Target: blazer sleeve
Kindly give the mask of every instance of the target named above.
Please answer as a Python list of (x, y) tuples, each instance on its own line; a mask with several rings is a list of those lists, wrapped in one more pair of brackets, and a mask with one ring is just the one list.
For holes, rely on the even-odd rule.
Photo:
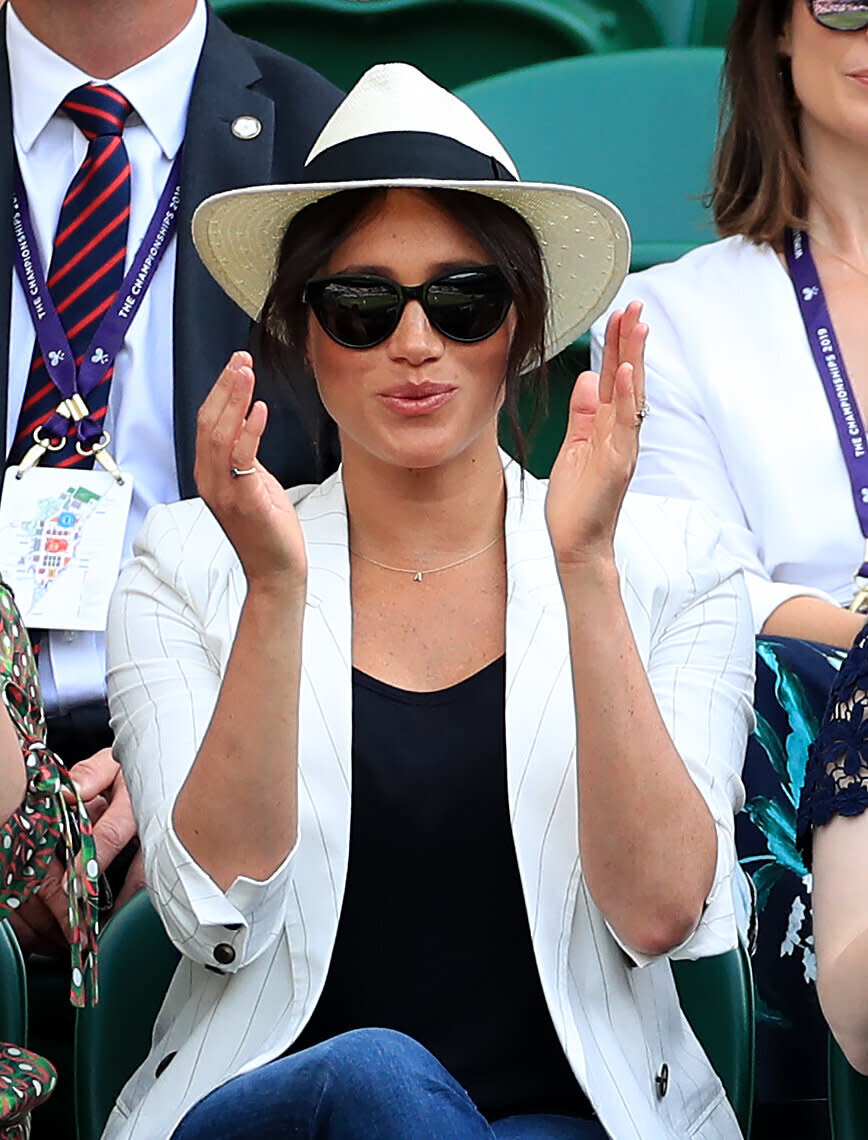
[[(671, 958), (698, 958), (722, 953), (736, 945), (737, 927), (733, 877), (738, 873), (733, 820), (745, 801), (741, 775), (748, 736), (753, 727), (754, 643), (750, 606), (741, 570), (721, 545), (719, 530), (700, 505), (666, 503), (658, 505), (679, 508), (676, 512), (661, 513), (657, 531), (662, 540), (655, 555), (648, 551), (637, 566), (625, 578), (627, 609), (644, 611), (652, 624), (646, 670), (660, 713), (678, 752), (707, 805), (716, 829), (717, 851), (714, 876), (699, 924), (683, 944), (667, 954)], [(654, 960), (625, 945), (612, 930), (612, 934), (636, 964), (643, 965)], [(645, 583), (657, 576), (657, 586), (650, 592)], [(683, 528), (679, 541), (677, 521), (680, 516)]]
[[(702, 364), (690, 360), (683, 343), (678, 320), (698, 320), (698, 294), (683, 281), (655, 284), (654, 271), (629, 277), (612, 308), (624, 306), (630, 299), (643, 302), (643, 320), (650, 326), (646, 354), (646, 392), (650, 413), (642, 426), (640, 451), (632, 489), (657, 496), (686, 498), (704, 503), (713, 511), (722, 529), (724, 543), (742, 566), (750, 599), (755, 633), (759, 633), (772, 611), (793, 596), (810, 595), (837, 604), (827, 593), (806, 585), (773, 580), (762, 559), (762, 537), (751, 529), (736, 487), (732, 481), (714, 424), (714, 415), (704, 392), (711, 378), (701, 375)], [(604, 316), (592, 328), (591, 367), (599, 369), (606, 320)], [(725, 316), (720, 316), (717, 335), (723, 335)]]
[[(227, 545), (212, 515), (200, 500), (172, 507), (153, 508), (135, 545), (135, 557), (121, 574), (110, 607), (107, 646), (109, 699), (116, 754), (124, 773), (139, 829), (149, 891), (173, 943), (184, 955), (213, 970), (231, 973), (260, 956), (279, 936), (283, 928), (285, 898), (293, 852), (264, 883), (240, 876), (224, 893), (198, 864), (179, 840), (172, 823), (174, 805), (208, 727), (219, 694), (224, 668), (220, 640), (209, 628), (215, 613), (239, 612), (244, 596), (238, 596), (237, 575), (226, 572)], [(203, 576), (195, 598), (184, 573)]]

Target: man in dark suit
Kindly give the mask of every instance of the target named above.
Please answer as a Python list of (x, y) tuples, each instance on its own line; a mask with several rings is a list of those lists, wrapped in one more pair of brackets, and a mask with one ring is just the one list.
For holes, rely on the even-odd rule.
[[(175, 152), (183, 144), (177, 228), (115, 366), (107, 413), (119, 462), (133, 472), (135, 489), (125, 554), (146, 508), (154, 502), (194, 495), (193, 464), (197, 409), (232, 351), (249, 343), (250, 322), (202, 268), (190, 239), (190, 220), (197, 203), (212, 193), (244, 185), (295, 181), (314, 138), (341, 98), (334, 86), (306, 66), (231, 33), (200, 0), (10, 0), (1, 16), (7, 51), (0, 53), (0, 115), (7, 128), (0, 154), (0, 200), (9, 203), (17, 160), (44, 260), (48, 262), (63, 198), (88, 144), (60, 105), (68, 90), (97, 80), (113, 84), (133, 107), (123, 131), (131, 172), (130, 255), (136, 251)], [(113, 758), (103, 688), (98, 678), (102, 651), (101, 634), (78, 635), (56, 630), (42, 637), (40, 663), (49, 722), (49, 742), (76, 769), (74, 774), (97, 816), (97, 851), (105, 867), (135, 834), (123, 779)], [(261, 458), (287, 485), (321, 479), (336, 463), (333, 438), (323, 416), (319, 427), (303, 422), (286, 384), (274, 383), (265, 394), (272, 411)], [(5, 426), (7, 456), (20, 428), (34, 338), (20, 284), (14, 277), (12, 226), (0, 227), (0, 341), (9, 344), (7, 382), (0, 386), (0, 423)], [(34, 902), (17, 916), (17, 930), (26, 947), (60, 940), (65, 906), (59, 865)], [(135, 862), (120, 893), (121, 900), (142, 884)], [(57, 89), (50, 106), (39, 108), (53, 82)], [(153, 385), (153, 414), (146, 424)]]

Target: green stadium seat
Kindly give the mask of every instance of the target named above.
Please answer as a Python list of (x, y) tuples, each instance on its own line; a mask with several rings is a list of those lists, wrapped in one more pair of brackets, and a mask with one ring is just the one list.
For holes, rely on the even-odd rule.
[(652, 46), (662, 42), (657, 22), (642, 0), (214, 0), (215, 11), (237, 32), (268, 44), (311, 65), (346, 91), (371, 64), (396, 60), (411, 62), (447, 88), (536, 62), (580, 54)]
[(830, 1034), (828, 1061), (828, 1092), (831, 1129), (833, 1140), (864, 1140), (868, 1134), (868, 1078), (860, 1074), (851, 1066)]
[(15, 1045), (26, 1045), (27, 1035), (27, 1003), (25, 969), (23, 957), (15, 935), (7, 921), (1, 921), (0, 926), (0, 1041)]
[[(100, 1004), (95, 1008), (77, 1012), (75, 1081), (78, 1140), (98, 1140), (116, 1097), (130, 1075), (146, 1056), (150, 1043), (151, 1030), (178, 959), (146, 892), (142, 890), (111, 919), (100, 939)], [(683, 1008), (723, 1082), (747, 1138), (749, 1134), (753, 1084), (753, 991), (749, 960), (742, 949), (718, 957), (674, 964), (675, 976)]]
[(694, 0), (690, 37), (690, 43), (697, 45), (726, 45), (729, 29), (736, 10), (737, 0)]
[(487, 122), (506, 145), (524, 179), (575, 184), (590, 188), (613, 200), (625, 214), (633, 234), (633, 269), (676, 258), (717, 235), (702, 197), (708, 186), (718, 118), (718, 91), (723, 52), (715, 48), (658, 48), (551, 61), (459, 87), (456, 92)]
[[(577, 375), (590, 367), (590, 338), (586, 335), (548, 362), (547, 399), (544, 405), (537, 408), (535, 398), (529, 389), (521, 394), (519, 408), (519, 416), (527, 443), (526, 468), (536, 477), (547, 478), (562, 443), (567, 419), (569, 400)], [(516, 454), (514, 442), (506, 424), (502, 421), (501, 444), (512, 456)]]
[(721, 1080), (738, 1119), (744, 1136), (748, 1140), (750, 1136), (754, 1088), (755, 1036), (754, 991), (750, 960), (746, 949), (741, 947), (717, 956), (691, 961), (673, 961), (673, 971), (683, 1010)]
[[(457, 89), (455, 93), (472, 106), (503, 141), (526, 179), (583, 185), (607, 196), (621, 208), (630, 223), (634, 241), (632, 264), (634, 270), (677, 257), (717, 235), (701, 198), (708, 185), (717, 124), (719, 78), (724, 53), (716, 48), (656, 48), (552, 61), (484, 79)], [(546, 477), (562, 441), (569, 397), (576, 374), (588, 365), (588, 343), (585, 337), (551, 364), (549, 412), (532, 436), (528, 467), (534, 475)], [(524, 401), (523, 421), (529, 423), (529, 401)]]
[(725, 46), (729, 27), (735, 12), (737, 0), (648, 0), (649, 6), (661, 30), (664, 43), (669, 46)]
[(695, 6), (704, 0), (646, 0), (660, 28), (665, 46), (688, 46), (691, 42)]
[(111, 918), (99, 938), (99, 974), (100, 1000), (96, 1007), (77, 1011), (75, 1033), (75, 1110), (78, 1140), (99, 1140), (112, 1107), (122, 1087), (145, 1057), (150, 1047), (152, 1028), (179, 956), (170, 942), (145, 890), (138, 893)]

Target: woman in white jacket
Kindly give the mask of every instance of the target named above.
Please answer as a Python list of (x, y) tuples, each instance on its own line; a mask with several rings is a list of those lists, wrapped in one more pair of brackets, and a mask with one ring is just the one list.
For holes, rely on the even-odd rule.
[(497, 450), (498, 410), (515, 405), (519, 374), (571, 341), (610, 300), (625, 270), (630, 239), (618, 211), (589, 191), (521, 183), (504, 148), (462, 103), (404, 64), (369, 71), (330, 120), (308, 158), (306, 184), (223, 194), (201, 206), (193, 228), (204, 262), (233, 297), (261, 318), (273, 337), (301, 348), (342, 437), (343, 467), (323, 485), (285, 493), (255, 459), (267, 408), (254, 401), (252, 358), (236, 353), (201, 410), (196, 474), (203, 500), (154, 511), (112, 605), (110, 693), (117, 744), (138, 816), (152, 896), (183, 958), (157, 1023), (151, 1055), (122, 1093), (105, 1136), (128, 1137), (507, 1138), (736, 1139), (739, 1129), (719, 1083), (679, 1010), (667, 956), (714, 954), (734, 945), (732, 827), (749, 712), (751, 633), (743, 582), (699, 510), (625, 498), (643, 417), (642, 326), (636, 307), (612, 321), (603, 373), (578, 379), (566, 439), (547, 489)]
[[(864, 624), (868, 602), (853, 579), (868, 575), (868, 478), (861, 458), (868, 450), (862, 415), (868, 411), (868, 208), (868, 8), (859, 0), (742, 0), (732, 27), (725, 70), (726, 116), (718, 147), (710, 202), (721, 239), (679, 259), (628, 277), (614, 304), (640, 299), (651, 330), (646, 363), (649, 404), (655, 414), (643, 436), (634, 487), (652, 494), (677, 495), (706, 502), (720, 519), (726, 541), (746, 571), (757, 633), (801, 638), (847, 648)], [(602, 352), (604, 322), (594, 328), (594, 359)], [(818, 354), (828, 362), (833, 339), (836, 359), (818, 366)], [(847, 611), (854, 598), (862, 612)]]
[[(712, 180), (711, 206), (721, 240), (628, 278), (612, 306), (641, 301), (650, 332), (645, 356), (650, 411), (632, 487), (645, 493), (701, 501), (716, 514), (726, 545), (744, 568), (754, 616), (759, 643), (756, 704), (762, 733), (751, 743), (744, 769), (749, 804), (738, 825), (738, 851), (755, 876), (761, 909), (755, 977), (765, 1015), (758, 1026), (758, 1096), (763, 1103), (824, 1098), (826, 1035), (813, 987), (817, 967), (810, 921), (810, 876), (795, 844), (796, 812), (809, 741), (815, 733), (844, 651), (864, 627), (868, 605), (868, 437), (864, 428), (868, 402), (868, 6), (861, 0), (740, 0), (728, 41), (722, 126)], [(604, 320), (594, 328), (595, 360), (602, 351)], [(793, 1128), (804, 1129), (804, 1108), (793, 1112)]]

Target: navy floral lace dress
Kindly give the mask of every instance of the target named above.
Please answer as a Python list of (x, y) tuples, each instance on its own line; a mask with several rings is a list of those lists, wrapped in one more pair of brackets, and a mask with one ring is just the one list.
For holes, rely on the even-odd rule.
[[(758, 928), (753, 964), (757, 995), (757, 1052), (756, 1091), (758, 1105), (784, 1106), (788, 1113), (797, 1102), (821, 1102), (826, 1096), (825, 1063), (827, 1032), (815, 991), (815, 963), (811, 916), (811, 876), (797, 842), (797, 813), (811, 745), (819, 729), (830, 691), (845, 657), (844, 649), (791, 638), (763, 637), (757, 640), (755, 709), (758, 723), (749, 741), (744, 770), (747, 804), (736, 820), (736, 842), (742, 868), (749, 874), (755, 887)], [(781, 1128), (781, 1136), (792, 1134)]]
[(798, 826), (800, 844), (809, 861), (811, 828), (827, 823), (834, 816), (856, 816), (868, 809), (868, 626), (856, 640), (841, 668), (830, 693), (825, 715), (811, 752), (799, 807)]

